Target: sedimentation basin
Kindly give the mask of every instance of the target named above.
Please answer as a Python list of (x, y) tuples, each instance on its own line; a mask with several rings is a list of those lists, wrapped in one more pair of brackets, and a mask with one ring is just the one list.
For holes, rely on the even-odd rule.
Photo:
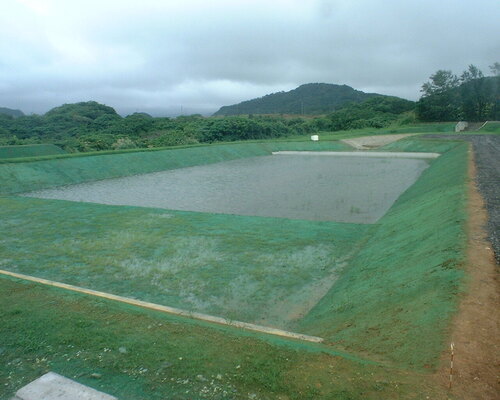
[(378, 355), (386, 359), (417, 365), (434, 362), (450, 317), (455, 308), (462, 275), (460, 264), (463, 253), (463, 231), (467, 148), (463, 144), (424, 140), (406, 140), (384, 147), (388, 151), (431, 152), (441, 153), (410, 187), (403, 192), (384, 216), (372, 225), (166, 210), (152, 208), (106, 205), (20, 197), (13, 194), (72, 184), (267, 155), (275, 151), (328, 151), (349, 150), (338, 142), (306, 143), (296, 142), (256, 143), (204, 146), (155, 151), (52, 157), (1, 162), (2, 194), (0, 211), (4, 269), (174, 306), (189, 304), (190, 308), (228, 317), (279, 325), (291, 330), (321, 337), (341, 348)]

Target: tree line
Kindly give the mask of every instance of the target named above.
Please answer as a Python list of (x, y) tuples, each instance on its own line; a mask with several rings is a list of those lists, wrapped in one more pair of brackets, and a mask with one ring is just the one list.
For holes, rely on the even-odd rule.
[[(500, 62), (491, 66), (492, 76), (486, 76), (476, 66), (471, 65), (459, 77), (448, 70), (438, 70), (422, 86), (422, 96), (417, 103), (396, 97), (377, 95), (371, 95), (363, 101), (355, 100), (338, 105), (335, 111), (321, 115), (299, 116), (249, 114), (245, 115), (204, 117), (200, 115), (180, 116), (175, 118), (153, 117), (145, 113), (136, 113), (122, 117), (111, 107), (92, 101), (59, 106), (42, 115), (23, 115), (7, 108), (5, 114), (0, 108), (0, 146), (39, 143), (54, 143), (71, 152), (80, 152), (134, 148), (159, 147), (225, 141), (269, 139), (362, 128), (379, 128), (404, 125), (420, 121), (439, 122), (464, 120), (471, 121), (500, 120), (499, 88), (500, 84)], [(301, 90), (324, 87), (316, 85), (302, 85)]]
[(500, 101), (499, 97), (500, 81), (500, 63), (496, 62), (490, 68), (493, 76), (485, 76), (479, 68), (471, 64), (459, 77), (449, 70), (439, 70), (430, 76), (429, 80), (422, 85), (422, 96), (417, 104), (416, 110), (418, 118), (423, 121), (455, 121), (459, 120), (474, 121), (500, 120)]
[(315, 116), (253, 115), (217, 117), (204, 117), (200, 115), (180, 116), (175, 118), (153, 117), (145, 113), (135, 113), (122, 118), (113, 108), (93, 101), (62, 105), (51, 110), (45, 114), (15, 117), (0, 113), (0, 145), (10, 145), (36, 143), (54, 143), (71, 152), (79, 152), (134, 148), (159, 147), (225, 141), (269, 139), (305, 135), (326, 131), (332, 131), (367, 127), (380, 128), (400, 121), (406, 113), (414, 108), (413, 102), (394, 97), (381, 96), (372, 98), (362, 103), (351, 103), (344, 105), (342, 109), (327, 115)]

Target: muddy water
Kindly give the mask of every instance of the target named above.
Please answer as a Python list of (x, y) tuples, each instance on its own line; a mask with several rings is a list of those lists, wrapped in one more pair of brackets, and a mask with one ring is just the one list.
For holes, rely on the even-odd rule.
[(313, 220), (320, 220), (355, 223), (373, 223), (382, 217), (402, 192), (412, 185), (428, 164), (426, 160), (406, 159), (320, 156), (310, 155), (281, 155), (249, 158), (208, 165), (185, 168), (129, 177), (94, 182), (28, 193), (27, 196), (118, 205), (128, 205), (192, 211)]

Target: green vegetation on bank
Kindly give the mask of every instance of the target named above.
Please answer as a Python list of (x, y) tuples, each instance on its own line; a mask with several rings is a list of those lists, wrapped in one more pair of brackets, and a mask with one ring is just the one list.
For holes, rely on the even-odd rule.
[[(352, 224), (175, 211), (138, 207), (120, 207), (97, 204), (22, 198), (0, 198), (0, 236), (4, 239), (1, 246), (3, 260), (12, 260), (3, 267), (13, 271), (142, 300), (236, 320), (284, 328), (295, 312), (299, 313), (317, 290), (317, 282), (328, 282), (349, 259), (368, 226)], [(25, 221), (20, 228), (16, 226), (20, 220)]]
[(334, 131), (359, 128), (379, 128), (412, 124), (415, 118), (411, 111), (414, 106), (413, 102), (393, 97), (378, 96), (373, 97), (362, 103), (346, 103), (334, 113), (314, 116), (245, 115), (222, 117), (182, 116), (175, 118), (155, 118), (143, 113), (135, 113), (124, 118), (118, 115), (113, 108), (94, 102), (68, 104), (52, 109), (43, 116), (37, 115), (14, 117), (0, 114), (0, 145), (16, 145), (40, 143), (49, 143), (57, 145), (69, 152), (84, 152), (146, 148), (248, 140), (284, 139), (297, 136), (306, 137), (311, 134), (326, 131)]
[(328, 129), (332, 131), (347, 130), (365, 128), (384, 128), (393, 125), (399, 126), (402, 125), (408, 125), (416, 122), (413, 112), (415, 106), (414, 102), (394, 97), (377, 97), (369, 99), (361, 103), (352, 103), (344, 106), (334, 113), (329, 115), (330, 123)]
[[(208, 144), (204, 143), (163, 147), (139, 148), (112, 150), (105, 150), (88, 152), (66, 153), (55, 156), (36, 155), (28, 157), (22, 157), (3, 159), (0, 158), (0, 164), (13, 163), (21, 163), (60, 158), (67, 158), (109, 155), (114, 154), (134, 153), (147, 152), (148, 153), (167, 150), (224, 145), (230, 146), (234, 144), (253, 143), (274, 143), (311, 142), (309, 136), (299, 135), (267, 140), (250, 140), (234, 142), (217, 142)], [(385, 128), (376, 129), (370, 128), (343, 130), (333, 132), (329, 131), (319, 131), (315, 133), (320, 135), (320, 142), (315, 144), (309, 144), (315, 148), (326, 149), (332, 144), (325, 144), (324, 142), (338, 141), (343, 139), (375, 135), (408, 134), (418, 135), (428, 133), (453, 133), (456, 123), (418, 123), (416, 124), (397, 126), (392, 126)], [(341, 143), (336, 143), (337, 150), (346, 150), (351, 147)], [(489, 128), (489, 132), (481, 131), (487, 133), (494, 133), (496, 124), (492, 122), (488, 124)], [(20, 146), (12, 146), (14, 150)], [(4, 146), (9, 150), (10, 146)], [(32, 148), (36, 150), (37, 146)]]
[(496, 121), (492, 121), (487, 123), (483, 126), (480, 131), (482, 133), (493, 133), (500, 134), (500, 122)]
[(40, 144), (38, 145), (31, 145), (9, 146), (0, 146), (0, 159), (24, 158), (44, 156), (49, 156), (57, 154), (65, 154), (65, 151), (57, 146), (49, 144)]
[[(132, 293), (119, 291), (123, 274), (144, 273), (138, 266), (150, 264), (152, 273), (165, 260), (174, 258), (180, 264), (193, 261), (208, 265), (213, 262), (247, 265), (260, 261), (271, 266), (275, 276), (279, 276), (279, 265), (291, 265), (295, 262), (323, 266), (321, 258), (337, 263), (348, 262), (349, 266), (327, 296), (297, 326), (297, 330), (321, 336), (349, 351), (367, 353), (406, 365), (422, 366), (433, 363), (453, 307), (461, 274), (459, 266), (462, 249), (462, 235), (466, 145), (427, 139), (407, 139), (388, 146), (386, 150), (425, 151), (440, 151), (444, 153), (398, 201), (385, 216), (365, 234), (354, 226), (300, 221), (304, 226), (293, 228), (298, 222), (247, 217), (216, 216), (200, 213), (180, 213), (130, 207), (117, 207), (46, 200), (3, 198), (2, 209), (4, 247), (17, 250), (15, 254), (5, 249), (8, 263), (27, 252), (15, 265), (19, 271), (55, 279), (66, 274), (77, 280), (70, 283), (154, 300), (148, 293), (155, 276), (139, 276)], [(343, 149), (339, 142), (266, 142), (218, 145), (150, 152), (68, 158), (0, 165), (0, 175), (5, 183), (4, 190), (11, 193), (65, 184), (266, 154), (274, 150)], [(420, 290), (428, 293), (420, 299), (424, 303), (415, 308), (409, 307), (418, 303), (414, 294)], [(92, 276), (111, 273), (112, 277), (101, 280), (97, 288)], [(168, 253), (170, 246), (159, 246), (158, 237), (165, 243), (171, 243), (175, 251)], [(426, 351), (413, 352), (423, 341), (427, 342)], [(344, 239), (351, 243), (351, 254), (342, 245)], [(251, 232), (266, 232), (262, 241)], [(267, 245), (270, 253), (287, 256), (265, 257)], [(181, 306), (167, 294), (166, 302)], [(362, 250), (356, 254), (356, 243), (363, 242)], [(430, 339), (424, 336), (431, 331), (439, 331)], [(111, 249), (124, 249), (119, 257)], [(238, 290), (228, 285), (219, 285), (228, 290)], [(284, 229), (287, 239), (278, 239)], [(317, 271), (303, 281), (319, 276)], [(44, 246), (44, 240), (50, 240), (51, 246)], [(382, 333), (370, 336), (373, 330)], [(80, 239), (76, 242), (71, 238), (75, 235)], [(381, 306), (388, 303), (387, 311)], [(192, 259), (199, 249), (200, 255)]]
[(154, 118), (144, 113), (135, 113), (124, 118), (120, 116), (110, 107), (94, 102), (68, 104), (54, 109), (42, 116), (34, 115), (15, 118), (0, 114), (0, 145), (13, 145), (37, 143), (52, 143), (60, 146), (70, 152), (80, 152), (173, 146), (226, 141), (270, 139), (310, 133), (319, 130), (314, 121), (303, 118), (287, 118), (275, 116), (208, 118), (197, 115), (172, 118)]
[[(379, 135), (406, 134), (419, 135), (429, 133), (454, 133), (455, 123), (444, 122), (446, 123), (418, 123), (409, 125), (393, 126), (379, 129), (367, 128), (343, 130), (332, 132), (327, 131), (318, 133), (321, 140), (338, 140), (366, 136)], [(299, 137), (290, 139), (303, 140), (305, 138), (297, 138)]]
[(263, 338), (258, 335), (224, 327), (210, 326), (191, 320), (143, 310), (109, 301), (72, 294), (56, 289), (0, 277), (0, 358), (0, 399), (10, 399), (18, 389), (50, 370), (115, 396), (122, 400), (165, 399), (187, 400), (198, 399), (312, 400), (383, 399), (391, 400), (410, 398), (416, 393), (434, 398), (440, 391), (420, 374), (353, 360), (322, 348), (270, 337)]
[(230, 106), (223, 107), (210, 118), (199, 115), (180, 116), (175, 118), (153, 117), (145, 113), (137, 113), (122, 117), (111, 107), (92, 101), (61, 105), (42, 115), (25, 115), (18, 110), (0, 108), (0, 146), (35, 144), (54, 144), (69, 152), (86, 152), (143, 148), (155, 148), (206, 143), (252, 140), (274, 140), (320, 133), (362, 129), (378, 129), (389, 128), (396, 130), (424, 122), (439, 122), (465, 120), (472, 121), (500, 120), (500, 79), (499, 62), (490, 66), (493, 76), (486, 76), (472, 64), (459, 78), (450, 71), (440, 69), (422, 85), (422, 95), (417, 103), (396, 97), (358, 91), (348, 86), (319, 83), (305, 84), (291, 91), (276, 93)]
[[(410, 398), (415, 393), (433, 395), (428, 389), (425, 369), (436, 365), (461, 288), (466, 164), (467, 146), (461, 143), (409, 138), (384, 147), (388, 150), (444, 152), (378, 223), (370, 226), (232, 216), (77, 203), (6, 196), (0, 199), (1, 255), (0, 268), (32, 273), (57, 280), (72, 279), (72, 283), (118, 293), (131, 281), (122, 273), (143, 273), (142, 265), (149, 264), (152, 276), (143, 276), (134, 283), (132, 296), (147, 298), (154, 292), (155, 267), (170, 258), (187, 267), (188, 263), (213, 264), (226, 273), (222, 264), (272, 263), (273, 279), (280, 280), (282, 266), (305, 265), (325, 267), (324, 262), (348, 262), (338, 270), (339, 280), (313, 310), (292, 327), (301, 332), (323, 336), (328, 346), (312, 346), (273, 338), (133, 308), (0, 277), (1, 356), (6, 361), (0, 372), (0, 396), (10, 396), (16, 389), (50, 369), (125, 399), (164, 398), (168, 393), (179, 399), (189, 399), (211, 390), (207, 397), (215, 399), (229, 398), (284, 399), (380, 399)], [(342, 149), (343, 144), (311, 141), (219, 144), (167, 150), (106, 155), (56, 155), (45, 161), (0, 164), (0, 177), (9, 193), (147, 171), (151, 168), (172, 168), (264, 154), (274, 150)], [(367, 360), (380, 362), (385, 367), (361, 363), (335, 353), (336, 349)], [(255, 271), (264, 281), (270, 277), (257, 267)], [(252, 298), (245, 298), (245, 304), (252, 304)], [(284, 275), (282, 285), (290, 283)], [(231, 289), (222, 283), (220, 290)]]
[(435, 363), (444, 341), (452, 314), (456, 310), (463, 274), (462, 263), (464, 258), (465, 238), (464, 234), (467, 166), (467, 145), (459, 142), (444, 143), (437, 140), (422, 140), (408, 139), (391, 144), (385, 149), (395, 151), (445, 151), (396, 202), (385, 216), (372, 228), (359, 252), (351, 259), (347, 268), (331, 290), (322, 300), (297, 326), (299, 330), (326, 338), (336, 346), (345, 350), (392, 360), (408, 366), (421, 367)]

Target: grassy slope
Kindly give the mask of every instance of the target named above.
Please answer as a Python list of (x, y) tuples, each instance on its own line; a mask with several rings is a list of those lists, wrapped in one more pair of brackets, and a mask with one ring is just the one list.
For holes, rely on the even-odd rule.
[(445, 153), (453, 149), (457, 144), (457, 142), (445, 140), (433, 139), (429, 139), (419, 140), (418, 137), (410, 137), (403, 140), (398, 141), (390, 143), (376, 150), (383, 151), (387, 151), (420, 152), (430, 152)]
[(496, 121), (490, 121), (492, 122), (488, 122), (480, 131), (473, 132), (475, 131), (469, 132), (472, 133), (487, 133), (500, 134), (500, 122)]
[(32, 145), (27, 145), (5, 146), (0, 146), (0, 159), (21, 158), (52, 155), (59, 154), (63, 154), (66, 152), (58, 146), (51, 144), (34, 144)]
[[(454, 143), (455, 147), (433, 162), (432, 167), (425, 171), (417, 182), (402, 195), (388, 213), (373, 228), (366, 243), (351, 261), (348, 268), (329, 293), (299, 324), (298, 329), (327, 338), (337, 346), (346, 350), (368, 354), (395, 361), (401, 364), (420, 368), (434, 363), (442, 346), (450, 316), (455, 309), (463, 271), (461, 267), (464, 249), (464, 218), (466, 165), (467, 145)], [(410, 151), (435, 150), (435, 141), (406, 140), (390, 148)]]
[[(421, 384), (425, 379), (417, 374), (364, 366), (336, 357), (294, 351), (269, 345), (259, 340), (197, 327), (189, 328), (164, 316), (133, 312), (84, 298), (66, 295), (32, 285), (11, 282), (0, 279), (0, 312), (3, 323), (0, 327), (1, 351), (10, 364), (0, 370), (0, 396), (20, 386), (49, 368), (70, 376), (82, 370), (79, 381), (98, 383), (122, 398), (143, 398), (142, 391), (159, 398), (171, 389), (180, 399), (193, 397), (180, 391), (186, 388), (179, 380), (190, 379), (197, 391), (202, 386), (196, 382), (196, 373), (208, 375), (222, 372), (226, 384), (226, 374), (237, 391), (233, 398), (245, 398), (250, 391), (262, 394), (262, 398), (352, 398), (413, 398), (413, 394), (431, 393)], [(408, 366), (420, 366), (434, 361), (441, 347), (448, 314), (454, 310), (457, 281), (462, 274), (458, 265), (461, 255), (461, 237), (465, 146), (460, 146), (441, 157), (419, 182), (403, 195), (373, 233), (375, 237), (358, 255), (353, 265), (338, 283), (346, 292), (334, 291), (311, 313), (302, 325), (313, 333), (323, 333), (339, 347)], [(404, 141), (392, 146), (393, 150), (434, 151), (438, 142)], [(132, 367), (121, 369), (125, 363), (116, 350), (122, 342), (137, 347)], [(158, 370), (161, 363), (180, 357), (189, 359), (185, 369), (176, 363), (174, 369)], [(163, 320), (165, 330), (157, 334), (146, 327), (153, 326), (148, 318)], [(72, 348), (76, 336), (78, 345), (88, 356), (86, 361), (67, 351)], [(101, 381), (92, 381), (89, 377), (93, 370), (105, 372)], [(237, 360), (245, 360), (238, 372), (233, 364)], [(143, 364), (150, 366), (145, 373), (138, 369)], [(26, 218), (19, 218), (18, 225), (27, 224)], [(330, 330), (333, 319), (336, 331)], [(448, 281), (451, 287), (443, 286)]]
[[(352, 130), (329, 132), (322, 132), (318, 133), (320, 140), (337, 140), (365, 136), (380, 135), (403, 134), (414, 134), (416, 135), (428, 133), (453, 133), (454, 131), (455, 123), (423, 123), (419, 124), (396, 126), (378, 129), (372, 128), (367, 128)], [(299, 138), (303, 141), (303, 136)]]
[(98, 153), (55, 156), (40, 160), (36, 158), (30, 159), (8, 160), (4, 163), (0, 163), (0, 179), (3, 183), (0, 187), (0, 194), (9, 194), (38, 189), (76, 183), (152, 172), (164, 170), (212, 163), (253, 156), (266, 155), (279, 150), (340, 150), (351, 149), (348, 145), (338, 142), (327, 142), (315, 143), (310, 142), (264, 142), (225, 144), (198, 146), (151, 151), (118, 152), (102, 154)]
[[(436, 393), (427, 380), (418, 374), (359, 362), (305, 347), (293, 342), (264, 340), (253, 334), (245, 334), (229, 328), (209, 328), (200, 324), (154, 312), (147, 312), (115, 303), (67, 293), (41, 286), (0, 278), (0, 358), (0, 398), (7, 399), (19, 388), (50, 370), (114, 395), (122, 400), (163, 399), (280, 399), (284, 400), (359, 399), (391, 399), (435, 397)], [(96, 379), (91, 374), (100, 374)]]
[(286, 320), (275, 304), (279, 298), (289, 305), (303, 301), (301, 293), (310, 294), (314, 289), (314, 283), (324, 278), (345, 262), (353, 247), (367, 229), (366, 225), (186, 212), (136, 207), (128, 207), (27, 198), (0, 198), (0, 268), (148, 301), (248, 322), (263, 323), (263, 317), (269, 325), (285, 327)]

